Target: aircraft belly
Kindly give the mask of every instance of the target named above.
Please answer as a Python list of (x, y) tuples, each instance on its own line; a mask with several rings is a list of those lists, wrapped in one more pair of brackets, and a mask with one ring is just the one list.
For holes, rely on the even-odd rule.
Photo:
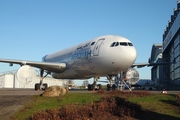
[(91, 68), (90, 64), (91, 60), (88, 58), (86, 59), (82, 59), (74, 62), (73, 66), (72, 64), (72, 69), (77, 73), (82, 76), (90, 76), (95, 74), (95, 71)]
[(62, 73), (52, 73), (52, 77), (58, 79), (76, 79), (83, 78), (85, 77), (75, 72), (75, 71), (71, 69), (69, 70), (68, 70)]
[(62, 73), (53, 73), (52, 76), (53, 78), (60, 79), (84, 79), (82, 78), (86, 79), (92, 77), (91, 75), (94, 75), (94, 71), (93, 73), (92, 70), (87, 70), (89, 69), (88, 68), (90, 69), (89, 66), (88, 62), (87, 64), (87, 59), (81, 60), (83, 59), (75, 61), (72, 63), (68, 65), (72, 67), (71, 68), (67, 70)]

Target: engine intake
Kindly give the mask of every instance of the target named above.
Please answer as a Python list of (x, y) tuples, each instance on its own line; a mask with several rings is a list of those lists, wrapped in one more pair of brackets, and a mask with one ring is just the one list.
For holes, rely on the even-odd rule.
[(20, 67), (17, 72), (16, 76), (19, 82), (26, 84), (30, 83), (31, 82), (35, 79), (36, 73), (36, 72), (33, 67), (32, 67), (28, 65), (23, 65), (25, 66)]
[(136, 84), (137, 83), (139, 79), (139, 75), (138, 71), (134, 68), (132, 68), (128, 71), (127, 71), (126, 75), (126, 79), (128, 83), (132, 84)]

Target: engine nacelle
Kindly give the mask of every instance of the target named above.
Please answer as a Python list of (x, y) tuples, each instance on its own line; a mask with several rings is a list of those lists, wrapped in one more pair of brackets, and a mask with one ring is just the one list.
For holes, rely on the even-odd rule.
[(25, 66), (20, 67), (17, 72), (16, 76), (19, 82), (26, 84), (30, 83), (31, 82), (35, 79), (36, 75), (36, 72), (34, 68), (28, 65), (23, 65)]
[(128, 71), (127, 71), (126, 75), (126, 79), (129, 84), (133, 84), (137, 83), (139, 79), (139, 75), (138, 71), (134, 68), (132, 68)]

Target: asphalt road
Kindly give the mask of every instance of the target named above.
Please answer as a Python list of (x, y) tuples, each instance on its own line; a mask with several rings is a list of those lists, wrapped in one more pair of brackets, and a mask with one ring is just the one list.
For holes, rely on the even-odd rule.
[[(15, 89), (11, 88), (12, 89), (5, 88), (1, 88), (0, 91), (0, 96), (9, 95), (39, 95), (43, 93), (43, 91), (36, 91), (33, 89), (17, 89), (17, 88)], [(68, 93), (74, 93), (72, 92), (79, 93), (87, 93), (92, 92), (85, 89), (72, 89), (68, 91), (70, 92)], [(167, 94), (179, 94), (180, 92), (180, 91), (167, 91)], [(163, 91), (159, 91), (155, 90), (157, 91), (150, 91), (151, 93), (156, 94), (160, 93)], [(132, 90), (135, 91), (140, 91), (138, 90)], [(127, 91), (129, 90), (124, 90)]]
[[(3, 95), (39, 95), (43, 93), (45, 91), (36, 91), (33, 89), (19, 89), (15, 88), (17, 89), (10, 88), (12, 89), (8, 88), (10, 89), (6, 88), (1, 88), (0, 91), (0, 96)], [(71, 93), (74, 93), (72, 92), (79, 93), (87, 93), (92, 92), (85, 89), (81, 90), (82, 89), (72, 89), (68, 91)]]
[[(33, 89), (6, 89), (2, 88), (4, 89), (0, 89), (0, 120), (6, 120), (10, 119), (10, 115), (11, 116), (22, 107), (29, 102), (33, 101), (32, 100), (31, 96), (34, 95), (39, 95), (43, 93), (43, 91), (36, 91)], [(68, 91), (70, 92), (68, 93), (74, 93), (72, 92), (79, 93), (87, 93), (92, 92), (94, 91), (90, 91), (83, 89), (85, 90), (76, 89), (78, 90), (73, 89)], [(180, 91), (167, 91), (167, 94), (180, 94)], [(151, 93), (155, 94), (159, 94), (163, 91), (150, 91)]]

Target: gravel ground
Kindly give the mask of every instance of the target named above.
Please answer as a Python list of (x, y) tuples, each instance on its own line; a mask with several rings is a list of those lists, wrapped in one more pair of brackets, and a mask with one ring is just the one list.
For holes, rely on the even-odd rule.
[(0, 98), (0, 120), (9, 120), (11, 115), (12, 115), (26, 104), (32, 100), (31, 96), (25, 95), (1, 95)]

